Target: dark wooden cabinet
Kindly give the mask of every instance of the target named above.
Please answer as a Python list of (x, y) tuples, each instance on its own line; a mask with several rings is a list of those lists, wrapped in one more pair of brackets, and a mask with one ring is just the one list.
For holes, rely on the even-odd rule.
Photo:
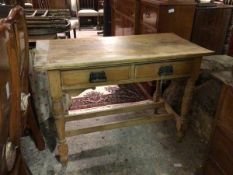
[(112, 36), (128, 35), (139, 34), (162, 33), (166, 33), (170, 32), (175, 33), (184, 38), (190, 40), (192, 31), (193, 21), (195, 10), (195, 6), (196, 4), (194, 0), (183, 1), (175, 0), (163, 0), (165, 1), (157, 0), (125, 0), (124, 2), (115, 0), (110, 0), (111, 8), (111, 24)]
[(233, 86), (231, 85), (225, 85), (223, 88), (221, 95), (217, 112), (217, 120), (216, 127), (211, 143), (210, 151), (207, 163), (206, 164), (204, 171), (204, 175), (232, 175), (233, 173), (233, 146), (232, 148), (233, 142)]
[(135, 7), (136, 5), (135, 0), (124, 0), (124, 2), (117, 0), (112, 0), (110, 1), (111, 5), (111, 35), (114, 36), (132, 35), (135, 34)]
[(157, 1), (147, 0), (143, 0), (141, 1), (140, 24), (140, 33), (142, 34), (155, 33), (165, 33), (172, 32), (186, 39), (190, 40), (192, 31), (193, 21), (195, 11), (195, 7), (196, 3), (193, 1), (175, 1), (177, 0), (171, 1), (163, 1), (155, 0)]
[(206, 48), (213, 50), (218, 54), (222, 54), (224, 49), (224, 45), (226, 38), (227, 32), (230, 22), (232, 11), (232, 6), (219, 4), (215, 7), (197, 7), (196, 10), (195, 18), (192, 37), (192, 41), (197, 44)]
[(112, 36), (130, 35), (137, 34), (161, 33), (164, 32), (172, 32), (177, 34), (182, 37), (187, 39), (191, 39), (191, 35), (195, 8), (196, 3), (192, 0), (186, 1), (181, 1), (175, 0), (171, 1), (149, 0), (127, 0), (123, 2), (115, 0), (110, 0), (111, 8), (111, 32)]

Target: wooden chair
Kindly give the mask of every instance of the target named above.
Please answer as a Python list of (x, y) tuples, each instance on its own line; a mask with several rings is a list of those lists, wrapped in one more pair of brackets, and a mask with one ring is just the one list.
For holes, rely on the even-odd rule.
[(10, 124), (10, 136), (14, 144), (19, 145), (20, 139), (24, 132), (26, 128), (30, 129), (33, 138), (39, 150), (43, 150), (45, 148), (45, 144), (36, 122), (34, 112), (32, 108), (31, 103), (32, 98), (30, 98), (27, 107), (27, 102), (28, 94), (30, 94), (29, 77), (29, 51), (27, 29), (22, 7), (17, 6), (11, 10), (7, 18), (6, 17), (3, 21), (9, 25), (10, 25), (11, 29), (9, 32), (11, 38), (9, 38), (15, 42), (8, 49), (9, 54), (16, 52), (15, 56), (9, 57), (11, 73), (12, 89), (11, 118), (12, 122)]
[(98, 1), (92, 0), (78, 0), (78, 15), (80, 23), (81, 26), (83, 22), (84, 23), (91, 23), (91, 24), (95, 23), (96, 20), (97, 22), (98, 14), (98, 13), (96, 9), (97, 7), (96, 2)]
[[(0, 174), (9, 174), (16, 175), (21, 174), (26, 175), (30, 174), (30, 173), (25, 163), (20, 151), (13, 142), (12, 138), (10, 137), (11, 129), (10, 125), (16, 121), (12, 120), (11, 113), (14, 110), (12, 105), (14, 92), (13, 91), (11, 75), (12, 72), (10, 64), (10, 59), (14, 59), (17, 58), (17, 48), (15, 43), (15, 39), (16, 39), (14, 34), (9, 32), (8, 30), (12, 30), (12, 28), (9, 28), (10, 26), (2, 21), (0, 21), (0, 156)], [(19, 124), (18, 122), (13, 125)], [(8, 51), (11, 50), (11, 52)]]

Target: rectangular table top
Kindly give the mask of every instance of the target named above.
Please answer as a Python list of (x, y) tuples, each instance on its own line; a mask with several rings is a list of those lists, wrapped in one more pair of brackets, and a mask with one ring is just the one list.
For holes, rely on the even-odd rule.
[(153, 62), (169, 61), (202, 57), (203, 56), (213, 54), (213, 52), (188, 41), (172, 33), (162, 33), (160, 34), (138, 35), (110, 37), (87, 38), (60, 40), (51, 40), (37, 41), (34, 63), (34, 69), (39, 71), (54, 70), (62, 70), (82, 68), (87, 68), (101, 66), (111, 66), (125, 64)]

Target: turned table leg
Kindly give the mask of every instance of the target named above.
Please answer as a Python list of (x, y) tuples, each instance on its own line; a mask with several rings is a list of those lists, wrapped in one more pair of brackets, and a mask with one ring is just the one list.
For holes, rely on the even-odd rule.
[[(160, 80), (157, 80), (156, 83), (156, 89), (153, 94), (153, 100), (155, 103), (160, 101), (161, 94), (160, 89)], [(154, 109), (154, 113), (157, 114), (159, 109), (158, 107)]]
[(65, 121), (64, 114), (63, 116), (64, 110), (62, 100), (62, 92), (61, 87), (60, 72), (58, 71), (49, 71), (48, 74), (50, 88), (50, 92), (52, 100), (53, 114), (54, 119), (55, 117), (55, 121), (58, 138), (58, 151), (60, 158), (60, 162), (64, 165), (66, 165), (68, 161), (68, 146), (66, 142), (65, 135)]
[(157, 80), (156, 83), (156, 89), (153, 95), (153, 101), (155, 102), (159, 102), (161, 94), (160, 89), (160, 80)]
[(181, 109), (181, 114), (180, 121), (177, 121), (177, 134), (178, 138), (182, 138), (184, 135), (185, 131), (187, 127), (187, 117), (191, 104), (193, 94), (195, 83), (198, 77), (200, 68), (201, 60), (201, 58), (198, 59), (197, 58), (193, 64), (191, 76), (189, 77), (185, 88), (184, 93), (182, 100)]
[(68, 146), (66, 142), (65, 133), (65, 122), (64, 115), (59, 115), (57, 112), (62, 109), (62, 103), (60, 98), (58, 102), (58, 100), (52, 99), (53, 105), (53, 110), (55, 121), (57, 133), (58, 139), (58, 151), (60, 158), (60, 162), (65, 165), (67, 164), (68, 160)]

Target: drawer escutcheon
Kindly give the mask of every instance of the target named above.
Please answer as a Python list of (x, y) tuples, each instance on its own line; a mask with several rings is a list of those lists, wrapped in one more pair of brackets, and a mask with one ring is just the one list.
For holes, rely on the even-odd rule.
[(91, 72), (90, 75), (89, 82), (91, 83), (95, 83), (106, 82), (107, 80), (107, 79), (106, 75), (104, 71), (99, 71), (101, 72)]

